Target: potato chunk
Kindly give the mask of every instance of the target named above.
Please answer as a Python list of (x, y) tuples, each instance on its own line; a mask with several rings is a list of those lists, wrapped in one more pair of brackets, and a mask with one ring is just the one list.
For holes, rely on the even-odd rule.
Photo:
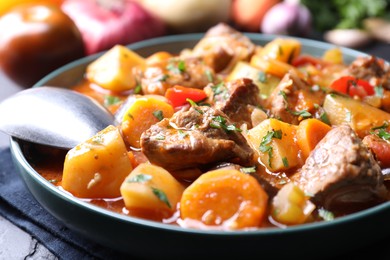
[(127, 153), (125, 144), (117, 128), (113, 126), (109, 126), (88, 140), (72, 149), (67, 153), (64, 164), (62, 183), (62, 187), (77, 197), (84, 198), (112, 198), (120, 196), (120, 186), (125, 178), (132, 170), (132, 165)]
[(124, 46), (120, 45), (116, 45), (92, 63), (87, 67), (86, 76), (88, 80), (100, 86), (105, 89), (118, 92), (132, 89), (136, 87), (137, 83), (132, 71), (135, 66), (143, 66), (145, 63), (145, 59)]
[(332, 94), (328, 94), (325, 99), (323, 107), (328, 117), (331, 124), (334, 125), (349, 124), (353, 130), (357, 133), (360, 138), (362, 138), (367, 135), (372, 131), (372, 128), (377, 127), (382, 125), (386, 122), (390, 122), (390, 114), (384, 111), (352, 98), (346, 97), (339, 95)]
[(297, 126), (289, 124), (273, 118), (270, 118), (263, 121), (253, 128), (248, 131), (247, 136), (249, 141), (258, 154), (261, 161), (270, 171), (275, 172), (286, 170), (298, 166), (301, 162), (298, 156), (299, 152), (299, 148), (295, 141)]
[(141, 163), (129, 174), (122, 184), (120, 189), (126, 208), (132, 210), (150, 211), (154, 212), (158, 211), (173, 212), (176, 210), (177, 204), (179, 202), (184, 189), (181, 183), (176, 180), (168, 171), (161, 167), (146, 163)]

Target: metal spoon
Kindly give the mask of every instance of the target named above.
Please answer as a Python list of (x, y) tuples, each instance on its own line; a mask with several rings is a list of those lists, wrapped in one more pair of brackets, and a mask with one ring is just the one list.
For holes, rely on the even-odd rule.
[(91, 137), (101, 130), (111, 124), (115, 125), (115, 119), (113, 115), (95, 100), (77, 92), (67, 89), (62, 88), (45, 86), (23, 90), (6, 99), (0, 103), (0, 131), (17, 138), (31, 142), (66, 149), (70, 149)]

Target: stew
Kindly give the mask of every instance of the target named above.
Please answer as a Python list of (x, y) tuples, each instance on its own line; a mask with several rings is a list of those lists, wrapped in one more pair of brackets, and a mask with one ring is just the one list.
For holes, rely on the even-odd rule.
[(78, 198), (119, 213), (189, 228), (231, 230), (254, 229), (270, 227), (286, 227), (310, 222), (327, 221), (389, 201), (390, 131), (390, 66), (381, 59), (371, 56), (359, 57), (350, 64), (344, 63), (342, 51), (338, 48), (328, 49), (320, 58), (301, 52), (301, 42), (292, 38), (276, 38), (263, 46), (255, 45), (249, 38), (225, 24), (218, 24), (210, 29), (194, 47), (177, 53), (157, 52), (148, 57), (142, 57), (126, 47), (117, 45), (89, 65), (82, 81), (72, 89), (94, 98), (106, 106), (121, 123), (108, 127), (69, 151), (48, 152), (46, 148), (36, 147), (35, 153), (45, 154), (32, 161), (35, 169), (50, 182)]

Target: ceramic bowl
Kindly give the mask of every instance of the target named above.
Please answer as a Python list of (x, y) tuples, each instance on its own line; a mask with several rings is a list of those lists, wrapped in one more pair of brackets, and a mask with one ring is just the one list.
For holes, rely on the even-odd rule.
[[(28, 188), (40, 204), (68, 227), (86, 237), (101, 244), (138, 257), (154, 258), (183, 257), (187, 256), (196, 257), (228, 256), (233, 257), (249, 257), (254, 258), (274, 255), (278, 257), (331, 256), (345, 252), (350, 251), (384, 237), (389, 234), (390, 202), (350, 215), (338, 218), (333, 221), (307, 224), (285, 228), (274, 228), (260, 229), (253, 231), (218, 231), (185, 229), (180, 227), (132, 217), (115, 213), (80, 200), (59, 189), (50, 183), (34, 170), (27, 160), (20, 143), (15, 139), (11, 139), (11, 149), (14, 160), (20, 173)], [(128, 46), (143, 56), (162, 50), (177, 53), (184, 48), (191, 47), (204, 35), (201, 34), (167, 36), (136, 43)], [(38, 82), (34, 87), (46, 85), (69, 87), (78, 82), (83, 76), (87, 64), (96, 59), (101, 53), (73, 62), (55, 71)], [(302, 52), (320, 56), (328, 49), (335, 46), (321, 42), (298, 38), (302, 44)], [(272, 35), (247, 34), (255, 43), (263, 45), (276, 37)], [(345, 62), (351, 62), (355, 57), (366, 55), (360, 52), (342, 47)]]

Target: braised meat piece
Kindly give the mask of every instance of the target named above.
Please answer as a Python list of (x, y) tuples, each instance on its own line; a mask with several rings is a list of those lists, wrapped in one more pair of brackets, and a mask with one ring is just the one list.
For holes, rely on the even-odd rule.
[(390, 67), (381, 60), (380, 60), (374, 56), (370, 56), (366, 57), (359, 57), (351, 63), (348, 67), (348, 73), (356, 77), (369, 81), (371, 85), (376, 86), (381, 86), (386, 89), (390, 90)]
[(245, 123), (247, 125), (248, 129), (252, 128), (251, 116), (254, 109), (259, 109), (258, 106), (261, 106), (261, 101), (259, 88), (255, 85), (251, 79), (246, 78), (242, 78), (224, 84), (222, 83), (215, 85), (208, 85), (205, 90), (209, 97), (211, 105), (212, 103), (216, 109), (220, 110), (226, 114), (229, 118), (239, 126)]
[(198, 88), (203, 89), (208, 83), (216, 83), (217, 78), (212, 69), (203, 62), (201, 58), (189, 57), (184, 58), (180, 57), (175, 57), (170, 59), (149, 65), (145, 68), (139, 68), (136, 73), (138, 81), (141, 82), (142, 90), (143, 94), (155, 94), (164, 95), (167, 89), (175, 85), (179, 85), (187, 87)]
[(220, 23), (206, 31), (205, 35), (196, 45), (193, 49), (191, 55), (202, 57), (206, 64), (212, 68), (216, 72), (228, 72), (236, 62), (242, 60), (248, 61), (255, 51), (255, 44), (247, 37), (245, 35), (224, 23)]
[(325, 92), (319, 88), (316, 89), (311, 87), (307, 82), (302, 79), (292, 71), (285, 74), (279, 84), (272, 92), (267, 101), (266, 107), (270, 112), (270, 116), (277, 118), (287, 123), (294, 124), (298, 124), (303, 119), (309, 117), (321, 117), (321, 106), (323, 103), (325, 96)]
[(300, 172), (294, 178), (295, 182), (307, 193), (313, 196), (312, 199), (316, 204), (322, 205), (327, 209), (347, 203), (367, 203), (379, 198), (383, 198), (386, 194), (383, 178), (380, 167), (372, 154), (355, 133), (348, 124), (335, 127), (329, 131), (325, 137), (320, 141), (307, 159)]
[(176, 170), (203, 166), (221, 161), (226, 162), (233, 162), (245, 166), (250, 166), (254, 164), (254, 152), (247, 142), (244, 136), (240, 133), (240, 129), (236, 128), (224, 113), (220, 111), (207, 106), (190, 107), (187, 111), (181, 110), (177, 112), (169, 119), (164, 119), (150, 128), (141, 135), (141, 149), (151, 163), (161, 166), (169, 170)]

